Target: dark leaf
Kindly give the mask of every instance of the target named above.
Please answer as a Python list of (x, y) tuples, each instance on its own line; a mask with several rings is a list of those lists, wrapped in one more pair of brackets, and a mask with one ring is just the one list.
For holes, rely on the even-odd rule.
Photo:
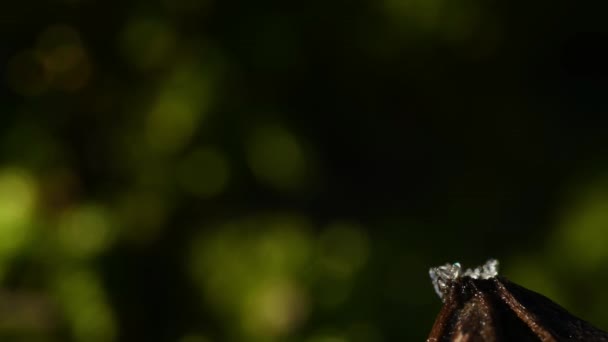
[(469, 270), (460, 276), (460, 264), (448, 265), (431, 269), (431, 275), (436, 289), (445, 303), (435, 321), (427, 342), (436, 342), (449, 341), (468, 342), (485, 341), (489, 342), (508, 341), (608, 341), (607, 333), (574, 316), (546, 297), (511, 282), (504, 278), (496, 275), (497, 263), (493, 261), (493, 268), (488, 268), (489, 263), (473, 271)]

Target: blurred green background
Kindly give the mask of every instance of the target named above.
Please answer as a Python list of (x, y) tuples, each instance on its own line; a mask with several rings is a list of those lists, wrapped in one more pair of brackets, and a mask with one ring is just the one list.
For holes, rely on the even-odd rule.
[(551, 2), (455, 0), (382, 0), (318, 1), (160, 0), (113, 2), (87, 0), (25, 1), (0, 3), (0, 338), (4, 341), (164, 341), (187, 342), (238, 341), (374, 342), (424, 340), (441, 305), (428, 279), (428, 267), (458, 260), (469, 268), (493, 256), (502, 262), (502, 275), (549, 297), (604, 329), (608, 328), (608, 214), (607, 23), (601, 10)]

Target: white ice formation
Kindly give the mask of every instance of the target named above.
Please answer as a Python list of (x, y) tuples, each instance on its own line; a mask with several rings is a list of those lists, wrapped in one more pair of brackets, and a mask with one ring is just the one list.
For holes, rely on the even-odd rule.
[(449, 283), (463, 276), (469, 277), (475, 279), (489, 279), (498, 275), (498, 268), (499, 262), (495, 259), (490, 259), (485, 264), (473, 269), (468, 269), (462, 273), (462, 268), (459, 263), (447, 264), (440, 266), (431, 268), (429, 272), (434, 288), (439, 297), (444, 301), (444, 295), (447, 290)]

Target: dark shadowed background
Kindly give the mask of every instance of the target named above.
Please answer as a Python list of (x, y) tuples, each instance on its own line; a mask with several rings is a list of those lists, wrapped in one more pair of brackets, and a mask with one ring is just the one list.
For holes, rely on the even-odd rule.
[(177, 342), (258, 341), (352, 342), (423, 341), (441, 305), (429, 282), (428, 267), (456, 260), (471, 268), (493, 256), (501, 261), (503, 276), (546, 295), (599, 327), (608, 328), (608, 121), (608, 23), (601, 8), (577, 7), (578, 3), (460, 0), (371, 0), (329, 1), (161, 0), (112, 2), (87, 0), (5, 1), (0, 5), (0, 333), (2, 341), (173, 341)]

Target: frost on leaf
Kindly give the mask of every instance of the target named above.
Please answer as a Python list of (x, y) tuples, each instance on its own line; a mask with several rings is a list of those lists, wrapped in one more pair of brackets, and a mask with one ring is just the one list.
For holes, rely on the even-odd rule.
[(447, 264), (440, 266), (431, 268), (429, 272), (434, 288), (439, 297), (443, 300), (446, 292), (450, 283), (462, 276), (469, 277), (475, 279), (489, 279), (498, 275), (498, 261), (494, 259), (490, 259), (485, 264), (475, 268), (476, 269), (468, 269), (462, 273), (462, 268), (459, 263)]

